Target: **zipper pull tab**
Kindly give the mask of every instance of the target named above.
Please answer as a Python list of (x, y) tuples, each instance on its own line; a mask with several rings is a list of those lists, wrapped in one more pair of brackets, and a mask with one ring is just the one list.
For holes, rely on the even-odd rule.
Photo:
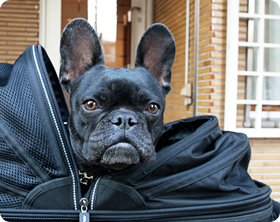
[(88, 206), (89, 202), (86, 198), (82, 198), (79, 202), (79, 204), (81, 207), (81, 212), (79, 214), (79, 222), (90, 222), (90, 219), (89, 214), (87, 210), (88, 210)]

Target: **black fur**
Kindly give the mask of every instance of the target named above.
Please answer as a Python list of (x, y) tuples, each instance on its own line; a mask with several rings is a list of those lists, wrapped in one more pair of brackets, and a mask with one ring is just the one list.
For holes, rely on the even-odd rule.
[[(70, 128), (70, 137), (75, 156), (79, 169), (86, 172), (90, 175), (102, 175), (114, 170), (121, 170), (132, 164), (144, 163), (151, 161), (156, 157), (155, 146), (161, 134), (163, 127), (163, 114), (165, 107), (165, 96), (170, 91), (171, 69), (175, 55), (175, 45), (173, 37), (169, 30), (163, 24), (154, 24), (145, 32), (138, 46), (136, 56), (136, 66), (133, 70), (123, 69), (112, 69), (104, 66), (104, 59), (100, 42), (93, 28), (83, 19), (73, 19), (66, 27), (62, 35), (60, 52), (62, 61), (60, 72), (60, 79), (66, 89), (70, 93), (71, 113), (69, 124)], [(85, 102), (90, 100), (95, 101), (98, 106), (95, 110), (90, 111), (85, 108)], [(148, 108), (151, 104), (156, 104), (160, 109), (155, 113), (150, 113)]]

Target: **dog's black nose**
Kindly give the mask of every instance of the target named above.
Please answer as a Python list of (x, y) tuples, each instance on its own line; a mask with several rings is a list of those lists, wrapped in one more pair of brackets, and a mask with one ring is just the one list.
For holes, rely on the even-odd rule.
[(112, 124), (113, 124), (121, 128), (122, 129), (128, 129), (132, 127), (137, 124), (137, 120), (134, 115), (130, 113), (118, 112), (117, 111), (111, 120)]

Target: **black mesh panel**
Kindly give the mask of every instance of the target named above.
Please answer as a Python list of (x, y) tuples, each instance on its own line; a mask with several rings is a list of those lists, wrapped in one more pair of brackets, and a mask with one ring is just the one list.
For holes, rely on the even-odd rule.
[[(56, 170), (55, 161), (49, 144), (47, 140), (46, 133), (42, 126), (39, 114), (34, 103), (34, 99), (29, 85), (27, 81), (27, 78), (24, 67), (24, 61), (21, 56), (17, 61), (17, 66), (14, 66), (11, 76), (8, 83), (4, 89), (0, 88), (0, 93), (1, 97), (0, 104), (0, 116), (7, 126), (16, 137), (22, 146), (35, 161), (40, 164), (45, 171), (49, 174), (51, 178), (56, 178)], [(19, 75), (13, 74), (14, 72), (21, 74)]]
[(20, 208), (22, 205), (23, 200), (24, 202), (24, 198), (19, 196), (14, 195), (9, 193), (4, 193), (0, 191), (0, 208)]
[(3, 63), (1, 64), (0, 65), (0, 86), (3, 86), (7, 84), (11, 71), (13, 66), (9, 64), (5, 64)]
[(0, 135), (0, 181), (7, 184), (8, 185), (14, 187), (19, 187), (22, 189), (29, 190), (33, 189), (34, 186), (39, 184), (39, 180), (33, 175), (22, 161), (8, 146)]
[[(26, 74), (24, 57), (20, 55), (14, 66), (6, 64), (0, 64), (0, 119), (4, 126), (10, 130), (12, 138), (16, 138), (17, 141), (26, 153), (48, 174), (50, 178), (57, 178), (57, 167), (51, 146), (48, 140), (47, 134), (42, 123), (43, 117), (39, 115), (38, 109), (41, 109), (35, 105), (34, 99), (28, 79), (28, 72)], [(11, 190), (10, 194), (0, 190), (0, 208), (20, 208), (25, 197), (17, 196), (16, 194), (12, 194), (12, 189), (14, 189), (30, 191), (40, 183), (39, 179), (33, 174), (27, 166), (16, 154), (8, 144), (0, 132), (0, 182), (2, 186), (7, 185)], [(38, 95), (40, 99), (44, 95)]]

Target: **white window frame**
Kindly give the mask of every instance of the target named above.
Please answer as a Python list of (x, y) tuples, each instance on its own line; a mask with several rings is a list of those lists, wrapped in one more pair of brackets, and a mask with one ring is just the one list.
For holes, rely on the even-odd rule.
[[(280, 73), (275, 73), (260, 71), (263, 70), (264, 62), (264, 47), (269, 48), (280, 48), (280, 44), (274, 44), (264, 43), (264, 34), (258, 35), (258, 42), (239, 42), (239, 18), (259, 18), (259, 33), (264, 33), (264, 23), (265, 19), (280, 19), (280, 16), (274, 15), (265, 15), (265, 0), (259, 0), (259, 14), (239, 13), (239, 0), (228, 0), (227, 13), (227, 41), (226, 64), (225, 106), (225, 112), (224, 129), (227, 130), (246, 133), (249, 138), (262, 138), (266, 137), (269, 138), (280, 137), (280, 128), (261, 128), (262, 120), (261, 116), (263, 116), (265, 112), (262, 112), (262, 105), (280, 105), (280, 101), (270, 100), (262, 100), (263, 88), (263, 76), (280, 76)], [(238, 71), (238, 49), (240, 46), (245, 47), (258, 47), (258, 71)], [(257, 76), (257, 85), (256, 100), (237, 100), (237, 92), (238, 76), (243, 76)], [(256, 104), (256, 111), (252, 114), (256, 117), (255, 128), (236, 128), (237, 112), (237, 104)]]

